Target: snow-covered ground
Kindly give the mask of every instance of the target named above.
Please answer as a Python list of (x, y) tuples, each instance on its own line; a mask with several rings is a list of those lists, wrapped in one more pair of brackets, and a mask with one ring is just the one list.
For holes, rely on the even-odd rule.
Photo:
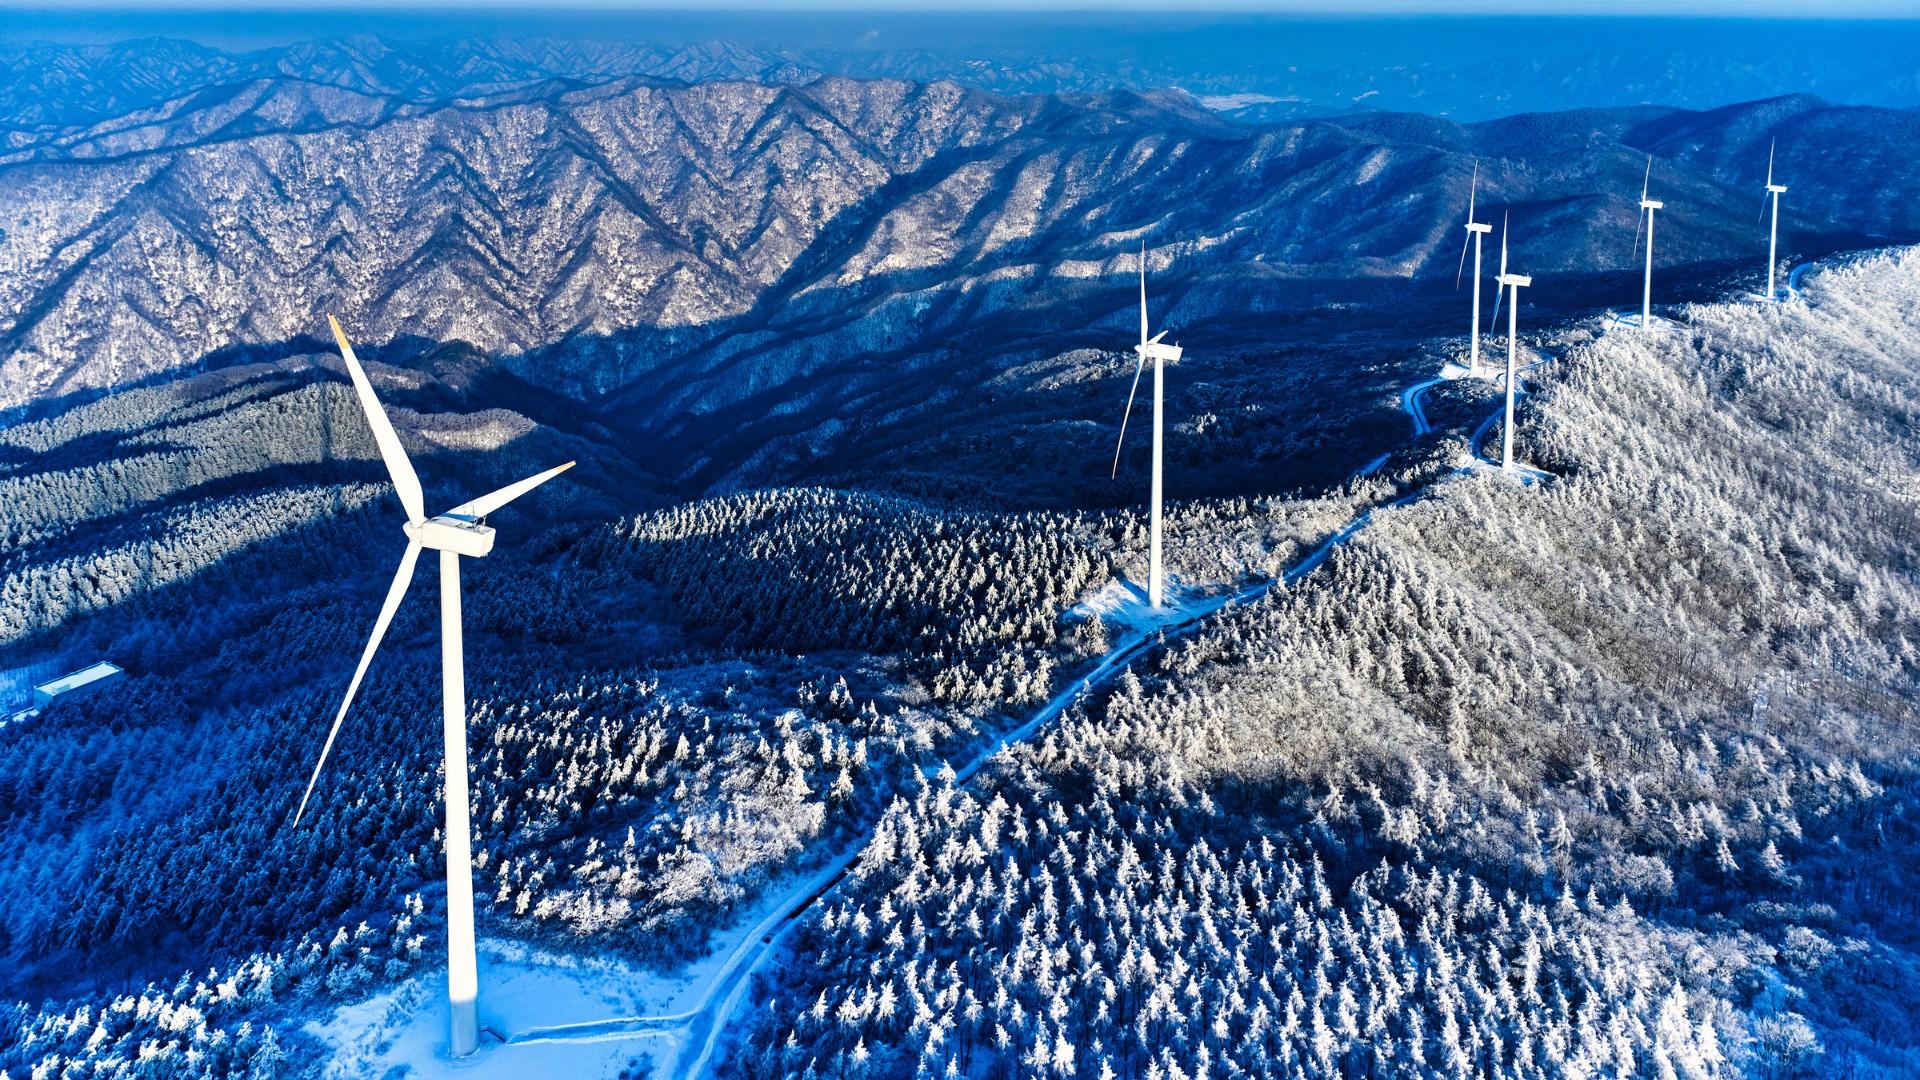
[(323, 1075), (327, 1077), (459, 1077), (471, 1080), (514, 1080), (531, 1077), (615, 1077), (659, 1040), (656, 1033), (634, 1032), (617, 1039), (555, 1043), (520, 1043), (513, 1040), (521, 1032), (591, 1016), (641, 1013), (674, 994), (673, 981), (608, 960), (585, 960), (533, 951), (514, 943), (488, 940), (480, 946), (482, 1048), (472, 1056), (458, 1060), (446, 1056), (448, 1012), (444, 971), (419, 976), (365, 1001), (340, 1008), (327, 1019), (310, 1022), (305, 1029), (334, 1050)]
[[(539, 953), (502, 941), (483, 942), (481, 1016), (488, 1035), (476, 1055), (458, 1062), (444, 1056), (447, 1019), (443, 975), (422, 976), (307, 1027), (335, 1050), (327, 1076), (460, 1077), (617, 1077), (636, 1057), (648, 1057), (655, 1077), (695, 1077), (704, 1073), (755, 971), (776, 957), (784, 931), (841, 881), (861, 850), (855, 846), (764, 894), (732, 927), (718, 934), (709, 955), (679, 972), (665, 974)], [(1004, 747), (1031, 737), (1087, 692), (1115, 677), (1158, 640), (1189, 632), (1226, 605), (1254, 600), (1273, 585), (1264, 581), (1232, 591), (1168, 578), (1167, 604), (1151, 608), (1143, 584), (1116, 578), (1068, 610), (1067, 617), (1099, 617), (1112, 634), (1112, 647), (1094, 667), (1068, 684), (1031, 716), (964, 760), (948, 763), (958, 783), (967, 783)], [(1371, 510), (1359, 513), (1286, 571), (1289, 583), (1317, 567), (1336, 546), (1355, 535), (1371, 521)], [(1418, 438), (1432, 432), (1421, 403), (1427, 389), (1468, 372), (1451, 363), (1441, 376), (1407, 388), (1399, 398)], [(1386, 453), (1364, 467), (1362, 476), (1378, 470), (1391, 455)], [(1498, 410), (1475, 434), (1474, 446), (1501, 414)], [(1418, 491), (1399, 496), (1395, 504), (1417, 497)], [(1529, 367), (1548, 361), (1529, 357)]]
[(1088, 596), (1068, 611), (1068, 617), (1085, 619), (1097, 616), (1111, 631), (1141, 632), (1177, 623), (1190, 616), (1195, 603), (1205, 598), (1205, 591), (1185, 584), (1170, 575), (1166, 580), (1166, 604), (1157, 610), (1149, 604), (1146, 586), (1123, 578), (1116, 578)]
[[(454, 1060), (444, 1054), (449, 1020), (444, 969), (423, 975), (308, 1025), (306, 1030), (334, 1049), (326, 1077), (510, 1078), (559, 1077), (586, 1079), (619, 1077), (637, 1057), (648, 1057), (654, 1075), (696, 1075), (711, 1044), (701, 1020), (744, 985), (744, 968), (807, 901), (840, 876), (858, 853), (856, 848), (765, 892), (729, 929), (719, 933), (708, 955), (674, 972), (649, 971), (602, 959), (589, 960), (534, 950), (510, 941), (484, 940), (480, 943), (480, 1013), (483, 1035), (480, 1049), (468, 1059)], [(694, 1060), (682, 1060), (691, 1046)]]

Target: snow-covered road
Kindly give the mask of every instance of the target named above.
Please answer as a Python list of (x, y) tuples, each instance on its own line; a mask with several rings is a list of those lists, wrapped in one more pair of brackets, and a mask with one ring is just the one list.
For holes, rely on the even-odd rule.
[(1424, 397), (1427, 391), (1433, 387), (1449, 380), (1443, 375), (1410, 386), (1403, 391), (1400, 398), (1401, 407), (1407, 413), (1412, 424), (1412, 436), (1417, 439), (1433, 431), (1424, 411)]
[[(711, 1064), (722, 1032), (748, 991), (752, 975), (776, 958), (785, 932), (843, 884), (860, 852), (858, 848), (840, 853), (821, 870), (787, 889), (767, 914), (744, 932), (734, 930), (732, 952), (693, 1008), (672, 1015), (627, 1017), (525, 1032), (511, 1038), (511, 1043), (640, 1037), (682, 1029), (671, 1063), (661, 1075), (683, 1080), (702, 1076)], [(1071, 682), (1024, 722), (1002, 734), (964, 761), (949, 763), (959, 784), (969, 784), (997, 753), (1032, 737), (1082, 697), (1110, 682), (1147, 651), (1163, 642), (1185, 636), (1225, 607), (1258, 599), (1277, 585), (1293, 583), (1323, 563), (1333, 550), (1365, 528), (1376, 510), (1413, 501), (1425, 490), (1421, 487), (1357, 514), (1286, 571), (1280, 581), (1256, 583), (1233, 592), (1187, 601), (1169, 621), (1123, 636), (1093, 668)], [(1421, 403), (1426, 390), (1446, 380), (1434, 377), (1406, 389), (1399, 400), (1411, 419), (1414, 439), (1432, 432)], [(1382, 455), (1362, 469), (1362, 476), (1377, 471), (1389, 455)]]
[[(686, 1037), (667, 1076), (687, 1080), (701, 1076), (711, 1063), (719, 1038), (747, 991), (752, 975), (778, 956), (780, 942), (788, 929), (843, 883), (859, 855), (858, 849), (839, 854), (827, 867), (788, 891), (770, 914), (739, 939), (734, 952), (694, 1009), (674, 1017), (636, 1017), (581, 1027), (595, 1029), (621, 1024), (623, 1033), (636, 1036), (656, 1029), (652, 1025), (685, 1017)], [(1156, 644), (1190, 634), (1224, 607), (1256, 600), (1277, 585), (1293, 583), (1325, 561), (1333, 549), (1364, 529), (1377, 509), (1409, 503), (1425, 492), (1423, 486), (1359, 513), (1286, 571), (1280, 582), (1258, 583), (1231, 593), (1189, 602), (1172, 621), (1123, 637), (1096, 666), (1069, 684), (1022, 724), (1004, 733), (969, 759), (953, 767), (958, 783), (970, 783), (993, 756), (1010, 745), (1024, 742), (1085, 695), (1111, 681)], [(1436, 377), (1406, 387), (1399, 399), (1412, 424), (1412, 437), (1416, 441), (1434, 431), (1424, 411), (1424, 396), (1447, 378)], [(1504, 401), (1473, 432), (1470, 443), (1477, 453), (1488, 432), (1504, 416)], [(1803, 275), (1816, 265), (1809, 263), (1794, 268), (1786, 282), (1790, 293), (1798, 294)], [(1524, 373), (1553, 362), (1559, 357), (1548, 353), (1519, 370)], [(1381, 468), (1390, 455), (1382, 455), (1364, 466), (1359, 475), (1369, 475)], [(1548, 475), (1529, 469), (1530, 479)], [(695, 1046), (698, 1052), (689, 1057), (684, 1051)], [(1523, 380), (1515, 393), (1527, 393)], [(1504, 373), (1493, 380), (1500, 386)]]
[[(721, 1036), (746, 996), (753, 976), (777, 958), (786, 932), (844, 883), (868, 841), (839, 852), (823, 866), (756, 905), (754, 915), (723, 935), (715, 954), (726, 958), (682, 988), (676, 997), (693, 1003), (676, 1011), (533, 1028), (514, 1033), (505, 1040), (510, 1047), (644, 1040), (657, 1052), (655, 1064), (663, 1077), (686, 1080), (704, 1075), (712, 1064)], [(1257, 583), (1229, 593), (1189, 599), (1175, 608), (1168, 618), (1123, 635), (1097, 664), (1063, 688), (1025, 721), (1004, 732), (965, 759), (946, 763), (960, 784), (970, 784), (995, 755), (1030, 738), (1083, 697), (1109, 683), (1143, 655), (1161, 643), (1190, 634), (1224, 608), (1258, 599), (1276, 586), (1295, 582), (1324, 562), (1334, 549), (1364, 529), (1377, 509), (1412, 502), (1426, 490), (1422, 486), (1357, 514), (1286, 571), (1279, 581)], [(1410, 419), (1414, 441), (1434, 432), (1423, 409), (1426, 391), (1447, 380), (1439, 376), (1407, 387), (1398, 400)], [(1474, 447), (1502, 413), (1497, 409), (1473, 434)], [(1385, 453), (1360, 470), (1367, 476), (1382, 467), (1391, 455)], [(1551, 356), (1528, 367), (1550, 362)]]
[[(1477, 463), (1499, 467), (1501, 463), (1491, 456), (1481, 456), (1480, 449), (1492, 427), (1501, 421), (1504, 415), (1504, 398), (1501, 405), (1476, 427), (1469, 439), (1469, 446)], [(1550, 354), (1516, 370), (1517, 384), (1515, 394), (1516, 400), (1527, 395), (1528, 391), (1525, 380), (1518, 377), (1553, 361), (1558, 357)], [(1493, 380), (1496, 385), (1501, 387), (1503, 396), (1505, 376), (1503, 371)], [(1546, 475), (1538, 470), (1526, 468), (1528, 474)]]

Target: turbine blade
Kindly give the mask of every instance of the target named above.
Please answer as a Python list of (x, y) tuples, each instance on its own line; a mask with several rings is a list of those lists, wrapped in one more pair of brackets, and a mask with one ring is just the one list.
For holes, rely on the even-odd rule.
[(1503, 220), (1501, 238), (1501, 250), (1500, 273), (1503, 277), (1508, 271), (1508, 245), (1507, 236), (1510, 211), (1503, 211)]
[(1651, 154), (1649, 154), (1643, 179), (1642, 202), (1646, 200), (1649, 192), (1650, 174), (1652, 161)]
[(1633, 249), (1633, 258), (1637, 258), (1638, 246), (1643, 225), (1649, 213), (1643, 206), (1639, 212), (1636, 221), (1636, 231)]
[(329, 315), (328, 319), (378, 448), (410, 522), (418, 523), (424, 519), (424, 501), (422, 488), (398, 437), (335, 317)]
[(1110, 479), (1117, 477), (1117, 467), (1121, 451), (1124, 445), (1124, 439), (1132, 405), (1136, 395), (1147, 354), (1147, 350), (1144, 343), (1137, 351), (1138, 359), (1135, 376), (1130, 391), (1120, 430), (1112, 469), (1110, 473)]
[(1146, 248), (1143, 240), (1139, 264), (1140, 282), (1140, 337), (1143, 345), (1147, 342), (1148, 334), (1148, 318), (1146, 302), (1146, 280), (1145, 276), (1146, 260)]
[(462, 504), (450, 510), (447, 514), (477, 518), (483, 518), (572, 467), (576, 462), (570, 461), (562, 465), (516, 482)]
[[(1478, 163), (1476, 158), (1474, 164), (1473, 175), (1470, 187), (1470, 195), (1467, 225), (1471, 226), (1475, 220), (1474, 212), (1477, 193), (1477, 181)], [(1472, 234), (1470, 229), (1464, 239), (1456, 274), (1456, 291), (1460, 287), (1464, 269), (1464, 262), (1468, 247), (1472, 239)]]
[(1777, 146), (1777, 138), (1770, 143), (1769, 160), (1767, 172), (1766, 187), (1763, 191), (1762, 205), (1757, 221), (1764, 221), (1766, 213), (1768, 198), (1773, 181), (1773, 173), (1774, 157)]
[[(1500, 275), (1503, 279), (1507, 275), (1508, 263), (1507, 233), (1510, 211), (1503, 211), (1503, 221), (1501, 235)], [(1506, 291), (1506, 287), (1503, 282), (1496, 291), (1496, 303), (1493, 309), (1490, 325), (1497, 332), (1499, 310), (1501, 302)]]
[(410, 540), (350, 683), (299, 805), (293, 826), (297, 828), (321, 771), (329, 755), (345, 716), (355, 697), (364, 675), (411, 581), (420, 547), (417, 541)]

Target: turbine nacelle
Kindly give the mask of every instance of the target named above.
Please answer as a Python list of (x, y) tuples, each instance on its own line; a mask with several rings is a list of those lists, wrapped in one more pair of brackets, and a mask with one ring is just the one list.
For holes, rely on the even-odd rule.
[(1664, 208), (1664, 202), (1659, 200), (1652, 200), (1643, 198), (1640, 202), (1640, 207), (1645, 210), (1656, 210)]
[(1531, 286), (1531, 277), (1527, 275), (1503, 274), (1497, 278), (1498, 284), (1504, 287), (1511, 287), (1522, 288)]
[(493, 549), (495, 531), (474, 518), (448, 513), (418, 523), (410, 522), (403, 524), (403, 530), (411, 542), (428, 549), (447, 551), (467, 557), (484, 557)]
[(1786, 185), (1768, 183), (1765, 189), (1769, 192), (1777, 194), (1785, 193), (1788, 189)]
[(1184, 351), (1178, 344), (1167, 344), (1163, 340), (1168, 332), (1164, 330), (1142, 345), (1135, 346), (1136, 353), (1140, 355), (1143, 362), (1150, 359), (1162, 361), (1166, 363), (1178, 363)]
[(1469, 222), (1465, 227), (1469, 233), (1489, 234), (1493, 231), (1491, 225), (1487, 223)]

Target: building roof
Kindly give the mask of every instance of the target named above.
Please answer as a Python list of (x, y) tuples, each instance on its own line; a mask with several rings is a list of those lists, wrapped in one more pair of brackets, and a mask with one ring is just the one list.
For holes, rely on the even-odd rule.
[(46, 683), (35, 685), (36, 692), (51, 696), (63, 694), (109, 677), (121, 674), (122, 669), (114, 664), (102, 661)]

